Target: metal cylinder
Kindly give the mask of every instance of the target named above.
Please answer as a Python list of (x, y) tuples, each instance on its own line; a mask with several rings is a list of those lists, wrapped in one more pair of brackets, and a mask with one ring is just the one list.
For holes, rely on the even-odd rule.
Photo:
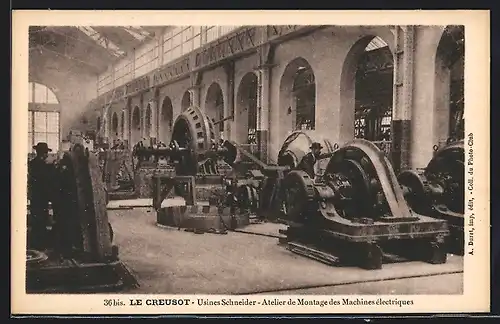
[[(323, 147), (322, 153), (331, 153), (336, 149), (337, 145), (332, 143), (317, 132), (313, 131), (295, 131), (286, 138), (278, 154), (277, 164), (281, 166), (288, 166), (293, 169), (298, 165), (304, 156), (309, 152), (311, 144), (315, 142), (320, 143)], [(323, 170), (326, 165), (319, 164), (319, 169)]]

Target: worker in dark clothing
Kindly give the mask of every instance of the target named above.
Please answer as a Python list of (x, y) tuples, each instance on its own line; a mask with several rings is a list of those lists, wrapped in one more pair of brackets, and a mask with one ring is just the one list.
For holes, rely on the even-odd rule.
[(36, 152), (36, 157), (29, 161), (28, 168), (28, 198), (30, 201), (30, 213), (29, 226), (31, 229), (28, 239), (28, 243), (31, 248), (42, 250), (47, 247), (48, 241), (48, 234), (47, 227), (49, 224), (49, 202), (53, 197), (53, 186), (55, 171), (54, 166), (47, 161), (48, 155), (51, 150), (45, 142), (39, 142), (34, 148)]
[(301, 170), (305, 172), (313, 179), (315, 178), (315, 172), (314, 167), (317, 161), (321, 159), (330, 157), (331, 153), (322, 154), (321, 151), (323, 148), (319, 142), (313, 142), (310, 148), (311, 151), (304, 156), (298, 165), (296, 169)]

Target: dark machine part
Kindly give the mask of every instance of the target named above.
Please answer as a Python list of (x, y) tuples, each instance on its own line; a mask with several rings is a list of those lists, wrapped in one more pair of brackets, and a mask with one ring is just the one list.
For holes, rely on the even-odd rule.
[(410, 208), (419, 214), (446, 220), (450, 228), (450, 234), (447, 244), (450, 252), (458, 254), (464, 254), (464, 221), (465, 169), (464, 162), (465, 156), (463, 139), (449, 144), (440, 149), (436, 150), (435, 154), (424, 170), (412, 170), (404, 171), (398, 175), (398, 179)]
[[(282, 221), (282, 215), (284, 211), (282, 192), (282, 181), (286, 175), (290, 170), (295, 169), (305, 155), (310, 151), (310, 147), (312, 143), (317, 142), (321, 143), (323, 147), (322, 153), (332, 153), (337, 146), (332, 144), (329, 140), (322, 138), (319, 134), (314, 131), (295, 131), (286, 138), (278, 154), (277, 165), (274, 167), (270, 166), (262, 170), (265, 176), (258, 187), (259, 199), (259, 211), (261, 218), (265, 218), (269, 220), (275, 220)], [(319, 170), (321, 173), (326, 165), (327, 160), (319, 161)]]
[(331, 153), (338, 148), (338, 145), (334, 145), (328, 140), (323, 138), (313, 131), (295, 131), (286, 138), (278, 154), (278, 159), (277, 164), (280, 166), (287, 166), (291, 169), (295, 169), (304, 156), (309, 152), (311, 144), (314, 142), (322, 143), (323, 149), (322, 153)]
[(27, 267), (26, 280), (26, 289), (28, 293), (74, 293), (96, 291), (116, 291), (139, 285), (127, 267), (118, 260), (118, 248), (112, 244), (113, 236), (113, 230), (108, 220), (106, 207), (108, 199), (96, 156), (92, 155), (80, 144), (75, 144), (64, 154), (56, 167), (55, 190), (52, 200), (54, 216), (54, 223), (49, 235), (52, 239), (46, 242), (45, 251), (32, 250), (28, 245), (26, 260)]
[(174, 123), (172, 134), (171, 141), (168, 147), (158, 148), (140, 148), (136, 153), (147, 158), (154, 156), (156, 160), (160, 157), (165, 157), (178, 164), (177, 174), (184, 176), (190, 175), (195, 176), (200, 173), (200, 167), (203, 162), (209, 159), (213, 161), (220, 159), (231, 166), (236, 157), (236, 148), (228, 140), (221, 144), (217, 143), (215, 139), (214, 128), (212, 121), (198, 108), (192, 106), (187, 109), (178, 116)]
[[(192, 106), (181, 113), (174, 122), (171, 141), (168, 147), (151, 150), (151, 154), (167, 158), (174, 171), (170, 173), (159, 172), (155, 175), (154, 198), (154, 207), (158, 210), (163, 200), (173, 188), (177, 193), (182, 191), (175, 180), (181, 177), (193, 177), (197, 186), (219, 187), (223, 186), (224, 180), (230, 172), (237, 155), (237, 149), (231, 142), (227, 141), (220, 143), (216, 142), (213, 123), (198, 107)], [(185, 193), (185, 200), (194, 200), (186, 196), (195, 197), (190, 193)], [(203, 189), (206, 195), (207, 190)]]
[(282, 182), (285, 214), (289, 224), (285, 241), (289, 249), (297, 253), (328, 263), (354, 264), (369, 269), (378, 269), (389, 255), (396, 255), (408, 259), (416, 259), (434, 263), (446, 263), (446, 253), (443, 247), (444, 239), (449, 233), (446, 221), (415, 214), (408, 207), (394, 172), (384, 154), (372, 143), (366, 140), (356, 139), (335, 150), (326, 167), (322, 177), (313, 180), (304, 171), (293, 170), (288, 173)]

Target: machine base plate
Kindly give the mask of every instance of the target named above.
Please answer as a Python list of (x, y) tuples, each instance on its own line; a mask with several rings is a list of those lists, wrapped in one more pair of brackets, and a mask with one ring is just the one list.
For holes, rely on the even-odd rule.
[(423, 261), (433, 264), (437, 264), (446, 263), (447, 256), (446, 251), (446, 246), (439, 234), (418, 239), (405, 239), (377, 240), (361, 242), (350, 241), (331, 235), (331, 232), (326, 230), (319, 230), (301, 227), (294, 227), (290, 226), (285, 230), (280, 230), (280, 234), (287, 236), (284, 238), (280, 238), (280, 244), (285, 245), (287, 249), (295, 253), (321, 262), (329, 265), (350, 266), (355, 266), (366, 269), (380, 269), (384, 263), (407, 261)]
[(202, 205), (194, 205), (189, 206), (172, 206), (160, 209), (157, 213), (157, 225), (175, 227), (194, 230), (196, 232), (205, 233), (203, 232), (222, 233), (229, 229), (231, 230), (243, 227), (250, 223), (249, 213), (232, 213), (230, 207), (222, 208), (216, 206)]
[(138, 282), (130, 271), (122, 262), (118, 261), (107, 263), (81, 263), (71, 260), (64, 260), (64, 262), (50, 262), (34, 266), (27, 267), (26, 274), (26, 293), (63, 293), (116, 292), (128, 288), (135, 288), (139, 286)]

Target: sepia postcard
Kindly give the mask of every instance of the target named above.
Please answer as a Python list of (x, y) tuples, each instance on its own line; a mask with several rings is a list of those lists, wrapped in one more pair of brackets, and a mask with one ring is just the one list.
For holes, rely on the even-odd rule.
[(12, 175), (11, 314), (16, 315), (156, 314), (353, 314), (489, 312), (490, 306), (489, 68), (490, 12), (477, 10), (434, 11), (14, 11), (12, 34)]

